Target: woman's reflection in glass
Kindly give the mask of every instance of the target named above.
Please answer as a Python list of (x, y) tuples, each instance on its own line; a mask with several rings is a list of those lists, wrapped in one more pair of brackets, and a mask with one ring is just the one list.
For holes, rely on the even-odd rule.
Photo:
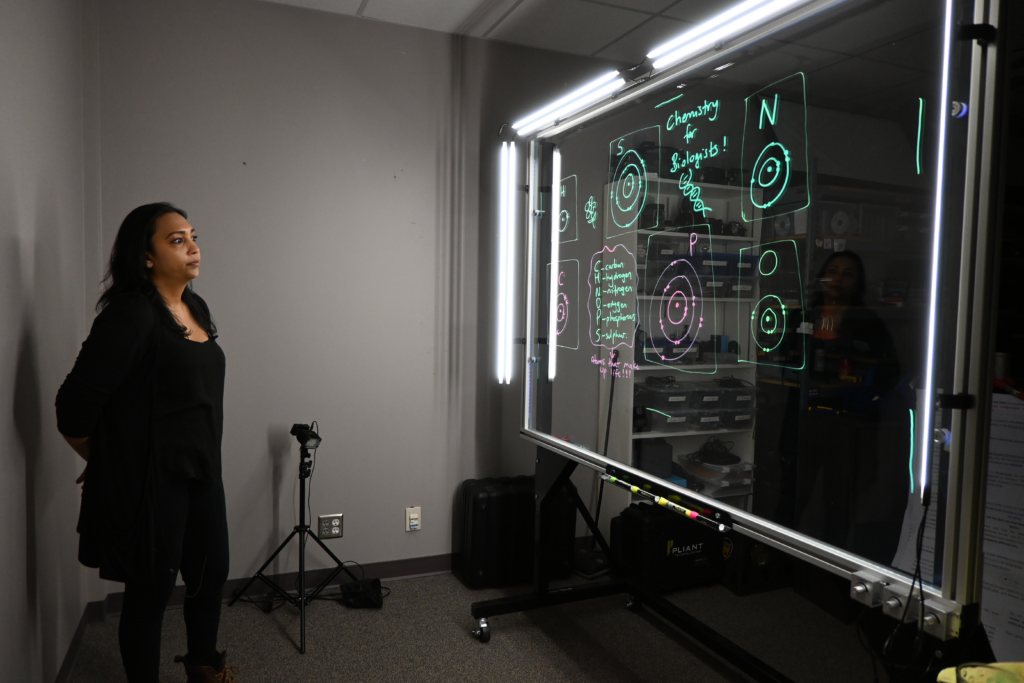
[(800, 418), (797, 487), (798, 530), (877, 562), (890, 564), (896, 551), (909, 488), (910, 424), (914, 396), (909, 377), (903, 377), (892, 336), (879, 315), (865, 304), (866, 276), (862, 259), (851, 251), (831, 253), (817, 274), (820, 288), (813, 300), (814, 330), (809, 345), (811, 365), (807, 383), (806, 408)]

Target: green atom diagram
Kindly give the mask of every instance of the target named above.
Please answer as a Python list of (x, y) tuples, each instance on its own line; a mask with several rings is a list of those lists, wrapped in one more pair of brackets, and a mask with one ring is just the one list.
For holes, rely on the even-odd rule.
[(585, 206), (586, 221), (593, 227), (597, 219), (597, 204), (595, 198), (591, 195)]

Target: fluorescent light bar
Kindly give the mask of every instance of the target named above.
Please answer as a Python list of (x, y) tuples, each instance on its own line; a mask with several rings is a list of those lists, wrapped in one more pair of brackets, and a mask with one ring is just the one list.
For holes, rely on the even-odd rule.
[(653, 49), (646, 57), (655, 59), (683, 45), (747, 12), (770, 0), (747, 0), (715, 16), (687, 32)]
[(948, 102), (949, 76), (949, 62), (951, 55), (951, 41), (953, 6), (953, 0), (947, 0), (945, 16), (941, 95), (938, 101), (944, 105), (938, 108), (940, 122), (939, 127), (937, 177), (934, 205), (934, 223), (931, 280), (924, 393), (926, 405), (918, 408), (923, 420), (919, 480), (922, 504), (926, 499), (931, 451), (932, 446), (933, 382), (937, 307), (938, 301), (939, 263), (942, 225), (941, 216), (944, 176), (944, 158), (945, 154), (947, 110), (943, 103)]
[(657, 48), (647, 55), (654, 60), (653, 68), (660, 70), (735, 36), (747, 28), (774, 17), (797, 5), (806, 3), (811, 0), (748, 0), (724, 12), (676, 39)]
[(506, 318), (507, 288), (508, 284), (506, 270), (507, 258), (505, 253), (509, 229), (508, 220), (508, 202), (509, 198), (507, 190), (508, 178), (509, 143), (503, 141), (501, 149), (499, 164), (499, 198), (498, 223), (499, 227), (498, 246), (498, 295), (497, 308), (498, 312), (496, 350), (496, 375), (500, 385), (505, 383), (505, 359), (507, 339)]
[(509, 143), (508, 148), (506, 181), (505, 189), (507, 196), (505, 204), (506, 208), (506, 226), (504, 252), (505, 262), (504, 267), (506, 280), (505, 289), (505, 301), (502, 307), (505, 313), (504, 370), (504, 382), (510, 385), (512, 377), (514, 338), (514, 321), (515, 239), (516, 213), (515, 209), (516, 199), (516, 176), (517, 168), (516, 147), (514, 143)]
[(525, 125), (517, 131), (519, 135), (527, 135), (578, 111), (591, 104), (598, 101), (620, 89), (625, 83), (624, 79), (619, 78), (570, 102), (562, 107), (539, 118)]
[(551, 206), (551, 246), (550, 250), (551, 258), (549, 291), (548, 366), (548, 381), (554, 380), (556, 375), (557, 343), (557, 318), (558, 296), (559, 254), (560, 236), (559, 232), (560, 220), (561, 157), (559, 149), (555, 148), (553, 155), (552, 174), (553, 182)]
[(592, 81), (541, 109), (524, 118), (519, 121), (512, 124), (512, 128), (518, 131), (522, 127), (528, 125), (541, 118), (563, 107), (601, 87), (618, 77), (618, 72), (611, 71)]

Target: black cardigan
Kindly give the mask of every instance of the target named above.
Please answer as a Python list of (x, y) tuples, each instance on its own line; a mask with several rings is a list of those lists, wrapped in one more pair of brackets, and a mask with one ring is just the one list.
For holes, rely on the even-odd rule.
[(56, 403), (58, 430), (67, 437), (91, 437), (89, 462), (84, 484), (78, 530), (80, 535), (79, 560), (83, 565), (98, 568), (102, 579), (163, 584), (172, 570), (157, 549), (155, 498), (158, 477), (154, 422), (154, 403), (158, 357), (161, 349), (157, 303), (139, 292), (116, 296), (96, 318), (72, 370), (57, 393)]

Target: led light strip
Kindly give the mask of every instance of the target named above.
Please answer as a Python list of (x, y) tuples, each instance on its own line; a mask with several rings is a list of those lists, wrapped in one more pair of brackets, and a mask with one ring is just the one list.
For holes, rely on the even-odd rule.
[(514, 331), (513, 319), (514, 311), (514, 299), (513, 295), (515, 243), (516, 149), (514, 143), (503, 142), (500, 155), (499, 187), (499, 248), (497, 354), (496, 376), (500, 384), (510, 384), (512, 376), (514, 340), (512, 336)]
[(933, 400), (933, 384), (936, 320), (938, 301), (939, 262), (941, 239), (941, 212), (943, 191), (947, 112), (945, 108), (948, 98), (953, 8), (953, 0), (947, 0), (946, 5), (944, 32), (944, 44), (939, 115), (938, 156), (936, 189), (934, 207), (934, 224), (931, 280), (924, 393), (926, 403), (922, 411), (922, 436), (920, 466), (918, 479), (922, 503), (926, 500), (928, 489), (928, 472), (932, 442), (931, 438), (933, 409), (930, 404)]
[(621, 88), (625, 83), (617, 71), (612, 71), (587, 84), (517, 122), (512, 124), (512, 128), (516, 130), (518, 135), (527, 135), (583, 108), (588, 105), (601, 99)]
[(496, 375), (500, 384), (506, 383), (505, 366), (505, 358), (507, 351), (508, 340), (507, 327), (508, 285), (508, 275), (506, 271), (508, 261), (505, 251), (507, 240), (507, 233), (511, 230), (508, 221), (508, 209), (509, 195), (507, 188), (509, 181), (508, 174), (509, 143), (503, 141), (501, 149), (499, 165), (499, 202), (498, 221), (499, 225), (498, 254), (498, 304), (496, 370)]
[(553, 152), (552, 173), (552, 194), (550, 218), (551, 231), (551, 255), (549, 297), (549, 317), (548, 340), (549, 357), (548, 368), (548, 380), (554, 380), (556, 375), (557, 341), (558, 273), (560, 236), (559, 232), (560, 218), (561, 154), (556, 147)]
[(646, 56), (653, 60), (653, 69), (663, 69), (728, 39), (733, 37), (742, 31), (764, 21), (772, 19), (795, 6), (806, 4), (813, 0), (747, 0), (722, 13), (673, 40), (656, 48)]

